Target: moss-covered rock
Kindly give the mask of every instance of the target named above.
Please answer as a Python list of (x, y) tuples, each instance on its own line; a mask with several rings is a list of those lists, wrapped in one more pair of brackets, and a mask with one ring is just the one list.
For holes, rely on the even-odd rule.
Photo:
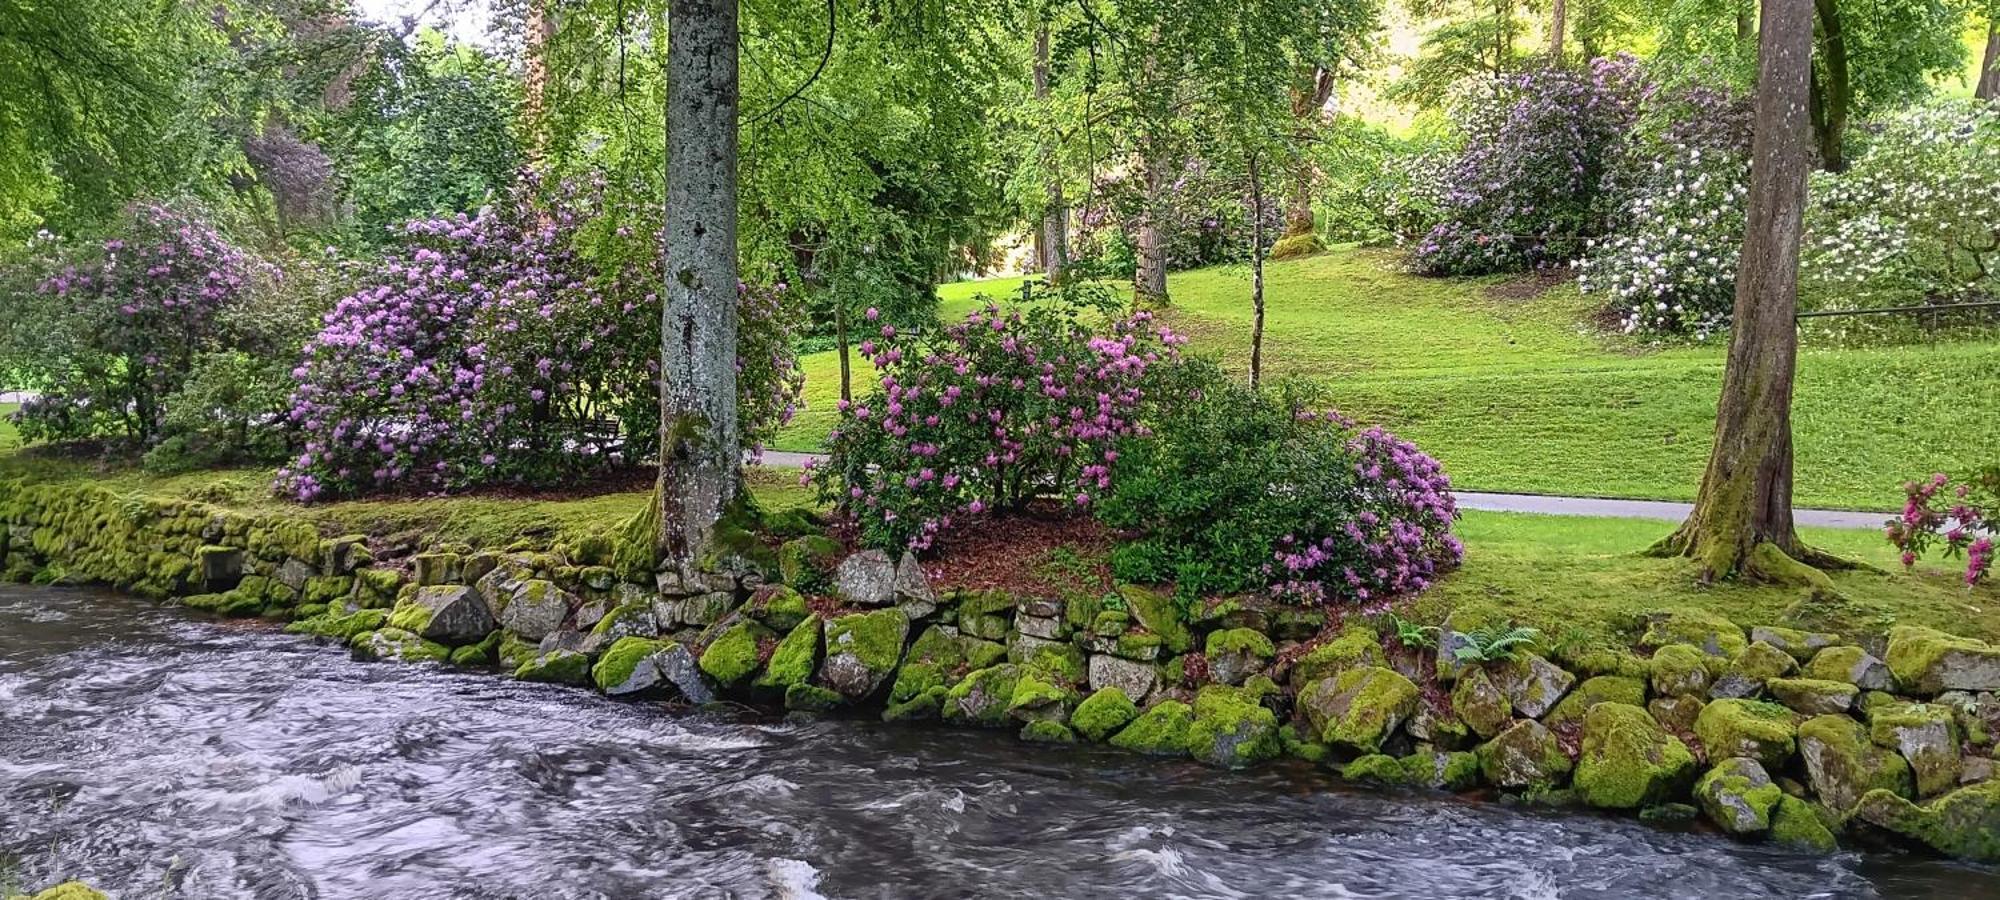
[(1781, 798), (1772, 817), (1770, 833), (1773, 842), (1791, 849), (1828, 854), (1838, 849), (1837, 840), (1813, 805), (1807, 800), (1787, 795)]
[(476, 642), (496, 628), (496, 623), (483, 600), (469, 587), (454, 585), (437, 585), (416, 588), (412, 596), (397, 603), (390, 616), (390, 625), (418, 634), (426, 639), (453, 646)]
[(786, 709), (799, 712), (824, 712), (839, 706), (845, 699), (841, 694), (831, 689), (808, 683), (796, 683), (787, 687), (784, 694), (784, 704)]
[(1616, 703), (1638, 708), (1643, 715), (1646, 698), (1646, 683), (1637, 677), (1603, 675), (1588, 678), (1566, 696), (1544, 719), (1545, 723), (1554, 726), (1583, 721), (1590, 710), (1602, 703)]
[(893, 701), (883, 710), (882, 719), (886, 722), (904, 722), (927, 721), (941, 718), (944, 703), (949, 691), (944, 685), (936, 685), (903, 701)]
[(1706, 693), (1711, 681), (1711, 674), (1708, 668), (1710, 656), (1694, 646), (1686, 644), (1671, 644), (1659, 649), (1650, 660), (1650, 681), (1654, 693), (1663, 697), (1686, 696), (1700, 696)]
[(1797, 662), (1792, 656), (1768, 643), (1758, 640), (1731, 660), (1726, 674), (1735, 675), (1761, 683), (1770, 679), (1786, 676), (1796, 670)]
[(1205, 654), (1209, 663), (1211, 676), (1216, 682), (1229, 685), (1240, 685), (1253, 674), (1266, 667), (1276, 655), (1275, 647), (1270, 638), (1260, 631), (1248, 628), (1230, 628), (1209, 633), (1205, 645)]
[(1758, 626), (1751, 629), (1750, 639), (1753, 643), (1762, 642), (1781, 650), (1792, 656), (1800, 664), (1806, 663), (1822, 650), (1840, 643), (1840, 636), (1830, 633), (1810, 632), (1778, 626)]
[(1574, 773), (1574, 784), (1583, 802), (1600, 808), (1632, 809), (1677, 798), (1694, 776), (1696, 760), (1685, 745), (1662, 727), (1640, 706), (1607, 700), (1594, 705), (1584, 714), (1580, 753)]
[(1802, 670), (1804, 677), (1821, 680), (1837, 681), (1855, 685), (1865, 691), (1885, 691), (1893, 687), (1893, 679), (1886, 664), (1858, 646), (1835, 646), (1820, 650)]
[(1487, 782), (1501, 789), (1543, 791), (1560, 787), (1572, 771), (1574, 763), (1563, 751), (1555, 735), (1538, 721), (1522, 719), (1479, 747), (1476, 752), (1481, 774)]
[(2000, 781), (1990, 781), (1957, 790), (1920, 807), (1889, 791), (1879, 790), (1865, 794), (1855, 816), (1876, 826), (1921, 842), (1940, 852), (1963, 859), (1987, 863), (2000, 863)]
[(660, 634), (659, 624), (651, 602), (629, 601), (612, 607), (591, 627), (590, 635), (602, 643), (609, 643), (625, 637), (657, 638)]
[(463, 667), (476, 667), (493, 665), (496, 661), (499, 646), (503, 633), (495, 629), (478, 642), (458, 647), (452, 650), (450, 661), (452, 665)]
[(1278, 725), (1275, 713), (1259, 703), (1255, 692), (1223, 685), (1209, 685), (1198, 693), (1193, 707), (1194, 717), (1187, 730), (1188, 752), (1195, 758), (1208, 764), (1230, 768), (1239, 768), (1275, 758), (1283, 750), (1277, 734)]
[(1575, 676), (1536, 654), (1523, 652), (1507, 659), (1486, 666), (1490, 678), (1507, 698), (1519, 716), (1538, 719), (1550, 712), (1567, 694), (1576, 682)]
[(1074, 732), (1067, 726), (1055, 720), (1039, 719), (1027, 723), (1020, 732), (1020, 738), (1024, 741), (1032, 743), (1042, 743), (1063, 745), (1076, 743), (1077, 738)]
[(1706, 609), (1689, 607), (1672, 609), (1650, 614), (1644, 618), (1644, 629), (1639, 642), (1642, 647), (1658, 649), (1674, 644), (1685, 644), (1693, 646), (1712, 656), (1732, 658), (1743, 652), (1749, 645), (1742, 629), (1725, 617)]
[(29, 897), (18, 897), (14, 900), (108, 900), (106, 895), (91, 888), (81, 882), (72, 881), (60, 884), (42, 891)]
[(1137, 705), (1120, 688), (1107, 686), (1096, 691), (1079, 703), (1071, 715), (1070, 724), (1080, 734), (1092, 741), (1103, 742), (1138, 715)]
[(379, 629), (388, 624), (388, 611), (381, 609), (360, 609), (349, 612), (341, 612), (338, 607), (330, 609), (321, 615), (294, 621), (285, 628), (287, 632), (350, 642), (356, 635)]
[(1132, 585), (1120, 585), (1118, 591), (1129, 611), (1151, 633), (1159, 636), (1167, 650), (1172, 653), (1186, 653), (1193, 647), (1193, 636), (1187, 624), (1185, 613), (1171, 595)]
[(1344, 764), (1339, 771), (1342, 778), (1351, 781), (1390, 785), (1399, 785), (1403, 783), (1404, 771), (1401, 761), (1397, 757), (1385, 754), (1376, 753), (1363, 755)]
[(1459, 720), (1481, 739), (1491, 738), (1507, 727), (1513, 719), (1513, 709), (1506, 697), (1493, 683), (1482, 667), (1468, 667), (1458, 678), (1451, 695), (1453, 708)]
[(767, 640), (775, 639), (775, 635), (762, 625), (750, 620), (741, 620), (723, 630), (703, 651), (699, 659), (700, 670), (724, 688), (740, 687), (748, 683), (762, 666), (764, 645)]
[(1872, 790), (1885, 789), (1902, 796), (1910, 796), (1914, 788), (1908, 764), (1897, 754), (1873, 744), (1864, 725), (1845, 715), (1823, 715), (1805, 722), (1798, 730), (1799, 753), (1804, 762), (1812, 791), (1827, 807), (1840, 816), (1849, 815), (1865, 794)]
[(946, 693), (942, 709), (944, 720), (987, 727), (999, 727), (1009, 722), (1008, 711), (1021, 671), (1019, 665), (1002, 664), (970, 672)]
[(1409, 679), (1390, 669), (1372, 666), (1349, 669), (1336, 676), (1313, 682), (1299, 696), (1298, 705), (1313, 728), (1315, 736), (1326, 743), (1364, 753), (1377, 752), (1388, 737), (1413, 713), (1419, 697), (1418, 689)]
[(741, 608), (743, 614), (777, 633), (788, 633), (810, 615), (805, 597), (798, 591), (783, 585), (766, 585), (758, 588)]
[(408, 631), (391, 627), (358, 634), (349, 642), (354, 655), (358, 659), (412, 662), (443, 662), (449, 659), (450, 649), (440, 644), (428, 641)]
[(1933, 796), (1957, 785), (1961, 767), (1960, 737), (1955, 715), (1951, 709), (1940, 704), (1894, 703), (1875, 709), (1870, 716), (1869, 727), (1870, 739), (1878, 746), (1896, 750), (1909, 764), (1919, 796)]
[(1187, 754), (1188, 733), (1194, 718), (1194, 711), (1188, 704), (1172, 699), (1160, 701), (1147, 708), (1110, 739), (1111, 745), (1130, 751), (1154, 755), (1178, 756)]
[(1784, 793), (1770, 778), (1766, 769), (1757, 760), (1744, 757), (1730, 757), (1722, 760), (1701, 777), (1695, 788), (1695, 797), (1707, 816), (1726, 832), (1738, 836), (1758, 835), (1771, 829), (1773, 815)]
[(842, 616), (828, 621), (825, 631), (825, 661), (819, 674), (824, 683), (851, 700), (859, 701), (873, 695), (896, 670), (901, 659), (909, 628), (909, 620), (901, 610), (890, 608), (867, 613)]
[(2000, 691), (2000, 649), (1974, 639), (1958, 637), (1920, 626), (1899, 626), (1890, 631), (1886, 662), (1894, 680), (1907, 691), (1928, 695), (1950, 690), (1981, 691)]
[(1048, 679), (1035, 671), (1024, 669), (1017, 679), (1008, 700), (1007, 711), (1010, 716), (1021, 721), (1049, 720), (1062, 721), (1069, 703), (1074, 700), (1074, 693), (1066, 686)]
[(1694, 731), (1713, 760), (1739, 756), (1756, 760), (1769, 768), (1782, 768), (1792, 755), (1796, 745), (1795, 713), (1783, 706), (1751, 700), (1725, 699), (1709, 703), (1697, 718)]
[(1846, 713), (1852, 707), (1860, 692), (1859, 687), (1843, 682), (1804, 678), (1774, 678), (1766, 683), (1766, 688), (1777, 701), (1798, 713), (1811, 716)]
[(844, 550), (838, 542), (823, 535), (806, 535), (786, 542), (779, 547), (777, 559), (779, 573), (783, 583), (800, 592), (818, 594), (829, 592), (833, 586), (833, 574)]
[(822, 637), (822, 620), (815, 614), (798, 621), (773, 650), (762, 671), (753, 682), (753, 686), (761, 690), (779, 692), (787, 691), (792, 685), (811, 682), (820, 661)]
[(925, 629), (909, 647), (891, 689), (890, 703), (901, 703), (925, 693), (933, 687), (948, 686), (948, 678), (968, 664), (965, 652), (965, 638), (940, 626), (934, 625)]
[(1373, 629), (1358, 623), (1347, 626), (1337, 638), (1318, 645), (1298, 658), (1292, 667), (1290, 679), (1293, 684), (1305, 685), (1320, 679), (1334, 676), (1348, 669), (1366, 666), (1386, 666), (1386, 658), (1377, 635)]
[(614, 697), (637, 695), (663, 687), (661, 674), (651, 658), (671, 646), (672, 642), (633, 636), (618, 638), (604, 652), (591, 670), (591, 679), (599, 691)]
[(509, 670), (517, 670), (523, 665), (531, 661), (539, 652), (538, 645), (522, 640), (519, 636), (509, 632), (503, 632), (497, 651), (500, 666)]
[(590, 682), (591, 664), (589, 656), (579, 651), (563, 649), (557, 649), (535, 655), (515, 670), (514, 677), (519, 680), (533, 682), (585, 685)]

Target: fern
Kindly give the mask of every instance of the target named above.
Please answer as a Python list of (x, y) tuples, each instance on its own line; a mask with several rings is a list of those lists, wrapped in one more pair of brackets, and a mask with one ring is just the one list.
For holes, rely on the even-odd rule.
[(1401, 646), (1407, 649), (1436, 649), (1442, 631), (1439, 627), (1419, 624), (1405, 620), (1392, 613), (1390, 618), (1396, 639)]
[(1462, 640), (1463, 645), (1456, 648), (1454, 655), (1459, 662), (1482, 663), (1512, 658), (1517, 650), (1534, 645), (1541, 635), (1537, 628), (1510, 626), (1476, 629), (1469, 632), (1454, 632), (1455, 637)]

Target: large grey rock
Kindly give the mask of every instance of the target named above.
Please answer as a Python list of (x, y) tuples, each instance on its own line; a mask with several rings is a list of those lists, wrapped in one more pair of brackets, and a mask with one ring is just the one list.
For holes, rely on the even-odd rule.
[(877, 607), (890, 605), (896, 599), (898, 582), (897, 565), (884, 552), (877, 550), (864, 550), (851, 555), (840, 562), (835, 571), (835, 585), (839, 594), (850, 602), (860, 606)]
[(307, 580), (318, 574), (316, 568), (311, 564), (296, 558), (287, 558), (277, 568), (274, 579), (295, 591), (302, 591)]
[(848, 615), (833, 619), (825, 625), (825, 659), (819, 675), (827, 685), (850, 700), (861, 700), (874, 694), (897, 669), (908, 637), (909, 621), (899, 610), (885, 609), (869, 613)]
[(923, 571), (915, 554), (905, 552), (896, 566), (893, 588), (893, 592), (899, 604), (934, 604), (937, 598), (927, 576)]
[(419, 588), (408, 602), (424, 611), (428, 620), (417, 633), (425, 639), (455, 646), (478, 642), (495, 629), (496, 623), (486, 605), (471, 587), (456, 585), (435, 585)]
[(1822, 804), (1842, 816), (1848, 815), (1870, 790), (1885, 789), (1906, 797), (1912, 790), (1912, 780), (1908, 764), (1895, 753), (1872, 744), (1866, 726), (1845, 715), (1824, 715), (1805, 722), (1798, 730), (1798, 752), (1804, 762), (1810, 786)]
[(1489, 783), (1506, 790), (1544, 789), (1558, 787), (1573, 769), (1574, 763), (1564, 752), (1554, 734), (1537, 721), (1523, 719), (1476, 749), (1482, 775)]
[(1891, 630), (1886, 659), (1896, 682), (1908, 691), (1928, 695), (1954, 690), (1971, 691), (2000, 691), (2000, 648), (1972, 639), (1953, 636), (1927, 628), (1911, 626), (1900, 626)]
[(1940, 793), (1957, 785), (1961, 768), (1961, 753), (1955, 713), (1941, 704), (1891, 704), (1874, 710), (1870, 718), (1870, 737), (1876, 745), (1896, 750), (1910, 765), (1919, 796), (1929, 796)]
[(506, 600), (497, 618), (502, 627), (518, 635), (525, 640), (538, 642), (560, 628), (568, 618), (574, 598), (550, 581), (539, 579), (530, 579), (520, 583)]
[(1091, 655), (1088, 666), (1088, 681), (1092, 692), (1108, 687), (1116, 687), (1136, 702), (1143, 702), (1151, 693), (1158, 680), (1159, 674), (1157, 666), (1149, 663), (1128, 660), (1108, 654), (1099, 653)]
[(680, 643), (674, 643), (648, 658), (660, 677), (676, 688), (686, 702), (697, 705), (704, 705), (712, 702), (716, 699), (714, 691), (699, 667), (698, 657)]
[(1060, 619), (1038, 617), (1023, 614), (1016, 617), (1015, 623), (1021, 634), (1049, 640), (1057, 639), (1060, 635)]
[(1894, 685), (1888, 666), (1880, 659), (1858, 646), (1835, 646), (1820, 650), (1804, 668), (1803, 673), (1808, 678), (1846, 682), (1866, 691), (1887, 691)]
[(1576, 681), (1575, 676), (1537, 655), (1523, 652), (1512, 659), (1489, 665), (1487, 674), (1519, 715), (1528, 718), (1539, 718), (1551, 710), (1565, 696)]
[(1773, 814), (1783, 794), (1759, 761), (1743, 757), (1731, 757), (1720, 762), (1699, 780), (1695, 789), (1695, 797), (1707, 816), (1728, 834), (1743, 836), (1760, 834), (1770, 829)]

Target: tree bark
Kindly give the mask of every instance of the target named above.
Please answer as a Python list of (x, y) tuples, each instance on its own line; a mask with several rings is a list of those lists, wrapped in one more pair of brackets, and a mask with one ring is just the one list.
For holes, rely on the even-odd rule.
[(1262, 348), (1265, 320), (1263, 205), (1263, 195), (1257, 153), (1248, 155), (1247, 164), (1251, 197), (1252, 242), (1250, 249), (1253, 277), (1253, 321), (1251, 354), (1249, 370), (1249, 383), (1252, 389), (1257, 388), (1261, 380), (1262, 364)]
[[(1312, 200), (1318, 172), (1306, 150), (1314, 135), (1314, 129), (1331, 97), (1336, 81), (1334, 73), (1323, 66), (1315, 66), (1306, 87), (1293, 89), (1291, 110), (1295, 124), (1293, 136), (1298, 149), (1295, 155), (1296, 165), (1286, 198), (1284, 239), (1294, 239), (1316, 234), (1316, 224)], [(1306, 247), (1305, 252), (1317, 251), (1318, 247)]]
[(1689, 556), (1700, 564), (1704, 579), (1745, 577), (1832, 589), (1824, 575), (1807, 565), (1833, 562), (1803, 545), (1795, 530), (1792, 509), (1793, 452), (1790, 419), (1797, 347), (1796, 314), (1799, 257), (1809, 154), (1806, 108), (1812, 71), (1813, 0), (1763, 0), (1747, 227), (1736, 284), (1733, 322), (1713, 448), (1692, 513), (1677, 531), (1654, 547), (1656, 554)]
[(1560, 65), (1564, 57), (1564, 45), (1567, 22), (1567, 0), (1552, 0), (1550, 44), (1549, 56), (1552, 64)]
[(550, 0), (528, 0), (525, 13), (523, 79), (523, 118), (527, 133), (526, 160), (530, 171), (541, 172), (547, 154), (547, 128), (545, 123), (547, 78), (547, 46), (554, 33), (554, 19), (546, 10)]
[(659, 549), (663, 567), (691, 580), (724, 512), (737, 501), (740, 490), (741, 444), (738, 425), (736, 355), (738, 323), (737, 186), (739, 81), (737, 0), (671, 0), (669, 7), (666, 246), (665, 251), (666, 290), (662, 321)]
[(840, 377), (840, 400), (852, 402), (851, 359), (849, 321), (846, 299), (842, 297), (835, 303), (835, 319)]
[(1167, 286), (1167, 263), (1165, 241), (1159, 213), (1163, 205), (1166, 181), (1164, 155), (1158, 151), (1156, 145), (1149, 145), (1142, 159), (1144, 190), (1143, 204), (1137, 229), (1136, 264), (1134, 280), (1135, 301), (1142, 306), (1164, 306), (1170, 303)]
[(2000, 13), (1996, 13), (1994, 20), (1989, 23), (1989, 30), (1981, 70), (1981, 76), (1976, 86), (1975, 97), (1982, 100), (1991, 100), (2000, 99)]
[[(1036, 241), (1039, 260), (1049, 282), (1060, 282), (1068, 261), (1067, 221), (1068, 214), (1055, 144), (1048, 137), (1049, 128), (1044, 126), (1040, 157), (1045, 183), (1045, 203)], [(1050, 97), (1050, 34), (1045, 21), (1037, 30), (1033, 71), (1033, 90), (1036, 103), (1045, 109)]]
[(1814, 0), (1822, 51), (1823, 80), (1818, 69), (1813, 69), (1809, 92), (1813, 129), (1818, 145), (1821, 166), (1829, 172), (1844, 171), (1844, 136), (1847, 128), (1852, 100), (1849, 58), (1837, 0)]

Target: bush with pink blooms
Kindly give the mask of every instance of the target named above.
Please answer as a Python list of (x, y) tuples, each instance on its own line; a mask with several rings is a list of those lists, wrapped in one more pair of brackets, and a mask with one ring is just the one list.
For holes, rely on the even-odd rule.
[(1989, 576), (1994, 562), (1996, 529), (2000, 529), (2000, 466), (1993, 466), (1955, 484), (1944, 472), (1904, 484), (1906, 503), (1901, 516), (1886, 523), (1885, 535), (1900, 551), (1904, 566), (1911, 567), (1934, 546), (1941, 543), (1945, 559), (1965, 559), (1963, 578), (1968, 585), (1977, 584)]
[(1119, 441), (1142, 435), (1141, 415), (1149, 372), (1174, 355), (1182, 340), (1144, 312), (1120, 317), (1108, 292), (1087, 285), (1046, 293), (1014, 308), (990, 305), (930, 335), (913, 335), (870, 319), (876, 334), (858, 348), (879, 372), (879, 389), (843, 408), (828, 441), (829, 459), (805, 474), (823, 498), (852, 517), (864, 545), (895, 550), (927, 550), (950, 528), (981, 516), (1016, 510), (1038, 498), (1055, 498), (1067, 507), (1087, 511), (1110, 486)]
[[(635, 247), (608, 266), (585, 259), (579, 250), (581, 232), (595, 223), (626, 220), (604, 210), (594, 187), (563, 186), (542, 207), (520, 202), (467, 215), (411, 221), (364, 287), (337, 302), (303, 352), (288, 418), (305, 434), (302, 453), (280, 473), (279, 489), (301, 501), (385, 489), (440, 490), (490, 484), (550, 485), (571, 482), (647, 457), (656, 445), (660, 301), (652, 286), (662, 283), (656, 230), (621, 225), (608, 244)], [(758, 441), (792, 415), (801, 383), (774, 292), (741, 290), (743, 358), (740, 380), (746, 440)]]
[(1283, 602), (1308, 606), (1355, 604), (1375, 610), (1397, 597), (1420, 591), (1462, 560), (1463, 544), (1450, 532), (1457, 513), (1448, 478), (1434, 458), (1380, 428), (1362, 427), (1325, 407), (1322, 388), (1297, 382), (1258, 392), (1224, 375), (1213, 364), (1195, 362), (1178, 366), (1158, 385), (1158, 415), (1151, 434), (1120, 441), (1110, 492), (1098, 510), (1099, 517), (1126, 539), (1111, 556), (1114, 572), (1123, 581), (1174, 584), (1185, 597), (1258, 591)]

